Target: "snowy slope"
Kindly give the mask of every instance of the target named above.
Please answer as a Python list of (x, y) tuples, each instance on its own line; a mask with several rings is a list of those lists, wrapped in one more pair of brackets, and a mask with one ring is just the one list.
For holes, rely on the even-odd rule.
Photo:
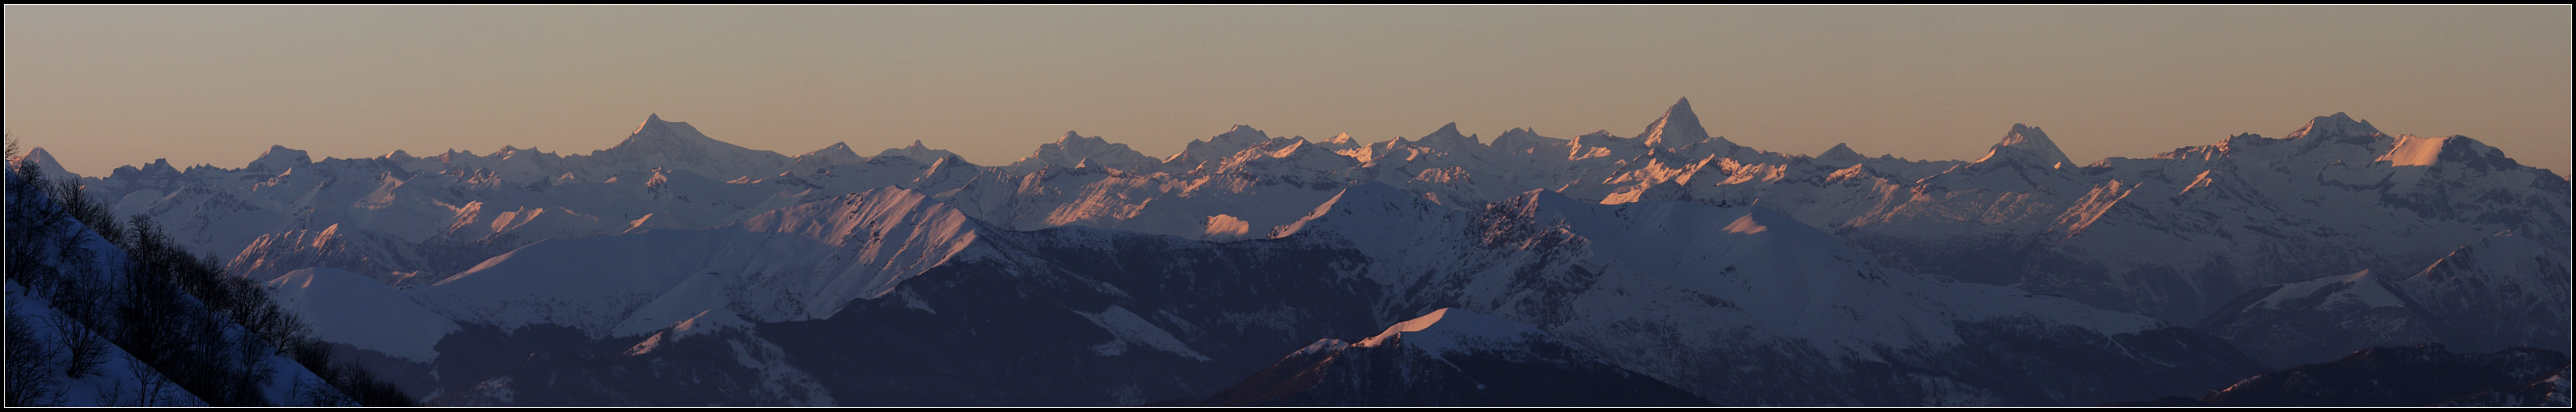
[[(1755, 206), (1721, 207), (1673, 202), (1599, 206), (1540, 191), (1492, 204), (1477, 212), (1454, 212), (1382, 185), (1362, 185), (1348, 190), (1304, 221), (1277, 231), (1283, 239), (1309, 237), (1346, 242), (1374, 257), (1363, 272), (1390, 286), (1389, 307), (1454, 306), (1529, 323), (1598, 354), (1618, 365), (1674, 384), (1722, 404), (2057, 404), (2101, 395), (2066, 392), (2038, 399), (1993, 381), (1899, 374), (1891, 379), (1911, 389), (1867, 394), (1822, 394), (1773, 386), (1749, 387), (1742, 382), (1759, 381), (1795, 386), (1882, 379), (1853, 377), (1874, 365), (1939, 363), (1962, 357), (1991, 356), (1998, 337), (2024, 335), (2173, 348), (2215, 343), (2145, 317), (2095, 310), (2071, 301), (1999, 287), (1932, 280), (1875, 265), (1868, 256), (1815, 229)], [(2140, 375), (2169, 373), (2176, 364), (2195, 373), (2246, 367), (2229, 350), (2122, 354), (2160, 359), (2118, 366)], [(2067, 374), (2045, 360), (1999, 367), (2039, 374)], [(2215, 374), (2191, 379), (2225, 379)], [(2051, 349), (2084, 352), (2082, 347)]]
[(2361, 346), (2406, 346), (2423, 343), (2441, 343), (2466, 351), (2489, 351), (2511, 347), (2532, 347), (2565, 352), (2571, 337), (2567, 325), (2570, 320), (2570, 268), (2567, 256), (2510, 231), (2479, 240), (2400, 280), (2367, 272), (2257, 288), (2196, 327), (2228, 338), (2260, 361), (2282, 366), (2328, 361)]
[(434, 346), (441, 337), (460, 329), (457, 325), (443, 316), (422, 307), (391, 287), (349, 272), (327, 268), (307, 268), (290, 272), (267, 283), (275, 292), (272, 297), (284, 310), (299, 314), (318, 338), (413, 360), (427, 361), (436, 358)]
[[(176, 385), (116, 346), (108, 344), (96, 372), (77, 377), (69, 376), (63, 365), (70, 360), (67, 353), (50, 352), (50, 359), (9, 359), (10, 362), (40, 362), (45, 364), (42, 380), (49, 381), (53, 395), (30, 406), (112, 407), (117, 406), (205, 406), (204, 402)], [(35, 341), (57, 348), (70, 344), (77, 334), (97, 333), (56, 311), (41, 297), (30, 294), (13, 279), (6, 283), (8, 315), (13, 326), (22, 325)], [(156, 396), (141, 396), (145, 388), (166, 388)]]
[(897, 283), (969, 250), (977, 224), (959, 213), (909, 190), (886, 188), (775, 211), (723, 227), (700, 230), (662, 230), (610, 237), (541, 241), (503, 255), (427, 287), (413, 288), (407, 294), (455, 320), (514, 328), (535, 323), (574, 327), (594, 337), (641, 335), (712, 309), (727, 309), (746, 319), (776, 323), (827, 317), (852, 299), (879, 297)]
[[(39, 250), (44, 266), (66, 269), (69, 276), (83, 276), (96, 285), (119, 285), (131, 274), (119, 269), (127, 266), (128, 256), (124, 250), (78, 221), (63, 218), (52, 231), (69, 234), (74, 241), (60, 244), (49, 242)], [(271, 371), (270, 381), (259, 390), (269, 405), (292, 406), (346, 406), (352, 402), (325, 383), (315, 374), (280, 351), (271, 350), (263, 356), (245, 357), (259, 368)], [(9, 285), (10, 315), (33, 322), (67, 321), (65, 329), (56, 329), (48, 338), (59, 342), (65, 338), (59, 331), (96, 328), (55, 311), (45, 299), (12, 280)], [(138, 365), (136, 370), (117, 375), (84, 378), (66, 384), (65, 388), (83, 388), (93, 394), (100, 393), (99, 385), (108, 385), (109, 391), (143, 388), (142, 383), (161, 379), (148, 372), (149, 368)], [(209, 338), (233, 342), (260, 341), (250, 330), (229, 319), (217, 319)], [(175, 304), (178, 310), (221, 318), (193, 296), (181, 295)], [(183, 404), (196, 400), (172, 385), (169, 390), (183, 392), (151, 400), (151, 404)], [(60, 250), (65, 247), (87, 249), (75, 255), (86, 256), (86, 261), (66, 261)], [(78, 405), (130, 405), (94, 398), (66, 401)], [(133, 358), (117, 348), (109, 363), (129, 363)], [(40, 207), (53, 208), (50, 200), (37, 200)], [(15, 173), (4, 173), (0, 178), (15, 181)], [(31, 228), (12, 228), (16, 230), (48, 230)], [(133, 386), (129, 388), (117, 388), (120, 383)], [(316, 405), (317, 400), (330, 404)]]

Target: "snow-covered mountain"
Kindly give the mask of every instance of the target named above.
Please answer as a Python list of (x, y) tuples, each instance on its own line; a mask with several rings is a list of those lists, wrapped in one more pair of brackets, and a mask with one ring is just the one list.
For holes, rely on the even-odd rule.
[[(1060, 254), (1203, 257), (1151, 265), (1193, 265), (1066, 297), (1081, 317), (1030, 308), (1029, 316), (1105, 325), (1145, 318), (1184, 345), (1123, 333), (1099, 352), (1171, 354), (1165, 373), (1094, 370), (1080, 379), (1154, 382), (1102, 394), (1040, 391), (985, 398), (996, 404), (1122, 404), (1203, 397), (1315, 339), (1361, 336), (1435, 308), (1452, 307), (1526, 323), (1586, 349), (1634, 322), (1745, 326), (1783, 352), (1738, 372), (1694, 371), (1647, 355), (1595, 350), (1599, 358), (1725, 404), (2065, 403), (2111, 394), (2023, 387), (1960, 372), (1854, 374), (1855, 365), (1878, 362), (1896, 370), (1945, 370), (1916, 364), (1980, 356), (1947, 345), (2031, 333), (2191, 342), (2144, 318), (2108, 321), (2085, 305), (2188, 325), (2248, 311), (2244, 295), (2308, 292), (2350, 296), (2249, 298), (2291, 320), (2233, 321), (2223, 334), (2267, 362), (2424, 338), (2451, 343), (2565, 341), (2567, 274), (2529, 276), (2570, 251), (2570, 183), (2466, 137), (2390, 136), (2344, 114), (2318, 117), (2281, 140), (2246, 134), (2145, 158), (2069, 159), (2041, 128), (2016, 124), (1978, 160), (1926, 161), (1867, 155), (1839, 143), (1816, 157), (1751, 149), (1712, 135), (1684, 99), (1630, 138), (1601, 131), (1561, 139), (1518, 127), (1487, 140), (1448, 123), (1417, 139), (1311, 141), (1238, 126), (1160, 159), (1072, 131), (1008, 166), (980, 166), (921, 142), (863, 157), (843, 143), (795, 156), (742, 148), (653, 115), (610, 149), (567, 156), (527, 149), (316, 160), (298, 150), (272, 146), (247, 168), (177, 167), (161, 161), (81, 180), (121, 214), (153, 216), (189, 249), (228, 255), (230, 270), (263, 281), (318, 266), (377, 281), (458, 326), (438, 342), (381, 343), (387, 367), (418, 368), (451, 404), (582, 404), (583, 398), (504, 390), (539, 375), (617, 381), (620, 367), (583, 358), (530, 362), (529, 353), (627, 353), (626, 360), (745, 355), (718, 376), (765, 376), (710, 390), (781, 404), (928, 404), (949, 391), (851, 392), (840, 384), (892, 376), (753, 366), (824, 357), (832, 369), (916, 360), (796, 354), (846, 334), (799, 327), (921, 321), (858, 307), (939, 307), (938, 301), (903, 292), (943, 270), (996, 273), (1057, 289), (1139, 274)], [(1151, 284), (1283, 267), (1361, 277), (1326, 280), (1204, 279), (1342, 290), (1304, 305), (1265, 307), (1208, 319), (1199, 307), (1097, 305)], [(1765, 381), (1840, 385), (1858, 375), (1909, 388), (1837, 395), (1717, 390), (1712, 383), (1758, 375)], [(2478, 261), (2540, 262), (2458, 266), (2417, 283), (2425, 265), (2507, 231), (2517, 246), (2477, 247)], [(2501, 317), (2454, 334), (2422, 319), (2547, 311), (2554, 295), (2558, 317)], [(1187, 332), (1214, 323), (1251, 325), (1251, 319), (1293, 319), (1264, 332)], [(1627, 300), (1695, 307), (1683, 318), (1633, 318), (1647, 312)], [(1644, 300), (1599, 287), (1604, 280), (1668, 286)], [(2157, 369), (2222, 370), (2233, 349)], [(1360, 203), (1402, 212), (1372, 218), (1326, 212)], [(962, 372), (951, 379), (981, 388), (1021, 378)], [(1684, 345), (1652, 349), (1728, 359), (1727, 348)], [(483, 342), (468, 360), (439, 348), (448, 340)], [(2445, 298), (2390, 307), (2360, 294)], [(990, 331), (927, 326), (912, 329), (981, 339)], [(1690, 276), (1731, 267), (1751, 274), (1720, 282)], [(2006, 376), (2065, 373), (2039, 361)], [(2506, 290), (2524, 294), (2505, 300), (2459, 298)], [(321, 294), (385, 294), (342, 285)], [(704, 315), (711, 326), (669, 331)], [(1739, 233), (1737, 221), (1778, 233)], [(1282, 256), (1340, 262), (1320, 268)], [(1534, 241), (1507, 253), (1489, 246)], [(935, 220), (955, 227), (910, 229)]]
[[(134, 269), (151, 267), (133, 262), (131, 254), (84, 223), (63, 216), (62, 208), (36, 191), (24, 192), (14, 186), (10, 191), (11, 258), (34, 260), (11, 262), (4, 295), (9, 333), (10, 406), (205, 406), (210, 402), (259, 406), (358, 406), (354, 401), (277, 346), (207, 302), (174, 289), (169, 296), (138, 292), (155, 283), (129, 281), (131, 276), (172, 276), (168, 273), (135, 273)], [(244, 393), (196, 393), (180, 379), (202, 384), (208, 375), (222, 378), (228, 386), (219, 389)], [(134, 333), (137, 316), (151, 316), (165, 328)], [(167, 298), (148, 306), (126, 304), (137, 295)], [(77, 303), (80, 309), (58, 309), (57, 298), (91, 299)], [(89, 362), (73, 347), (86, 345), (98, 348)], [(116, 343), (146, 341), (167, 346), (127, 348)], [(21, 184), (16, 173), (1, 178), (13, 185)], [(54, 218), (21, 220), (29, 215), (51, 214)], [(190, 340), (183, 349), (170, 343)]]
[(2437, 341), (2464, 351), (2491, 351), (2511, 347), (2565, 348), (2571, 339), (2570, 314), (2569, 256), (2511, 232), (2503, 232), (2463, 247), (2408, 277), (2381, 276), (2369, 271), (2254, 289), (2195, 328), (2229, 338), (2256, 359), (2282, 366), (2326, 361), (2350, 352), (2354, 343), (2388, 347)]
[[(1597, 354), (1601, 366), (1577, 370), (1662, 382), (1719, 404), (2016, 405), (2093, 404), (2222, 383), (2256, 369), (2221, 341), (2144, 318), (2005, 288), (1928, 279), (1886, 268), (1822, 232), (1761, 209), (1661, 202), (1601, 206), (1537, 190), (1475, 211), (1456, 210), (1381, 183), (1346, 188), (1296, 222), (1266, 231), (1269, 239), (1223, 242), (1075, 227), (1026, 232), (996, 229), (914, 190), (886, 188), (785, 208), (714, 229), (653, 231), (533, 243), (434, 284), (402, 289), (399, 295), (464, 327), (452, 334), (402, 341), (345, 341), (388, 354), (428, 345), (437, 349), (414, 382), (455, 404), (923, 404), (1132, 404), (1213, 394), (1316, 336), (1355, 336), (1435, 307), (1495, 313), (1467, 318), (1524, 324), (1558, 337), (1543, 342)], [(725, 380), (673, 387), (615, 371), (662, 376), (726, 376)], [(514, 383), (565, 379), (594, 383), (535, 391)], [(1872, 386), (1872, 391), (1823, 390), (1829, 383)], [(681, 359), (740, 359), (688, 367)], [(1672, 245), (1639, 244), (1659, 234)]]

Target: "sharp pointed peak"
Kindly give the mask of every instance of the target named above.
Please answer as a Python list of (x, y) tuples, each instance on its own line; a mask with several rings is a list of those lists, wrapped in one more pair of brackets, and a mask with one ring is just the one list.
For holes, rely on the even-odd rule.
[(2020, 123), (2015, 123), (2000, 144), (2007, 145), (2013, 145), (2028, 142), (2053, 145), (2053, 141), (2049, 140), (2042, 128), (2030, 126)]
[(918, 139), (914, 139), (905, 149), (925, 149), (926, 147), (922, 141)]
[(49, 152), (39, 146), (29, 150), (18, 158), (9, 160), (16, 162), (32, 162), (38, 165), (45, 178), (58, 180), (67, 177), (78, 177), (79, 175), (72, 173), (61, 167), (57, 160), (52, 157)]
[(630, 139), (637, 136), (650, 135), (661, 135), (665, 134), (685, 140), (713, 140), (712, 138), (705, 136), (687, 123), (662, 120), (657, 114), (649, 114), (647, 119), (638, 125), (635, 131), (631, 134)]
[(2040, 166), (2076, 166), (2046, 134), (2041, 128), (2020, 123), (2016, 123), (2000, 141), (1991, 147), (1987, 156), (1971, 163), (1981, 163), (1991, 160), (2018, 156), (1998, 156), (2009, 150), (2029, 153)]
[(1458, 136), (1464, 136), (1458, 129), (1456, 122), (1449, 122), (1416, 140), (1425, 140), (1439, 137)]
[(1656, 147), (1677, 148), (1707, 140), (1711, 137), (1701, 123), (1686, 98), (1681, 98), (1660, 117), (1648, 125), (1645, 131), (1640, 136), (1647, 145)]
[(1858, 161), (1867, 159), (1866, 156), (1860, 154), (1843, 143), (1838, 143), (1816, 157), (1817, 159), (1841, 161)]

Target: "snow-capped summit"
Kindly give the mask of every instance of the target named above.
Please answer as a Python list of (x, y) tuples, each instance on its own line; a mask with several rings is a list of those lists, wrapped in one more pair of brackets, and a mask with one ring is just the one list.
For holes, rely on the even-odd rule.
[(1671, 148), (1679, 148), (1704, 141), (1709, 140), (1710, 136), (1704, 128), (1685, 97), (1676, 103), (1662, 116), (1647, 126), (1645, 131), (1640, 135), (1646, 145), (1654, 147)]
[(2017, 160), (2027, 156), (2027, 160), (2033, 160), (2037, 162), (2034, 166), (2049, 167), (2071, 167), (2076, 166), (2046, 135), (2040, 128), (2017, 123), (2000, 142), (1994, 145), (1986, 156), (1970, 163), (1984, 163), (2012, 159)]
[(247, 166), (245, 170), (271, 172), (282, 171), (297, 166), (313, 163), (306, 151), (287, 148), (281, 145), (273, 145), (268, 150), (264, 152)]
[(823, 148), (793, 157), (793, 163), (787, 172), (801, 174), (812, 173), (831, 174), (826, 170), (834, 166), (860, 164), (869, 160), (853, 151), (845, 142), (837, 142)]
[(1439, 129), (1416, 140), (1418, 142), (1431, 147), (1455, 150), (1454, 148), (1470, 145), (1478, 145), (1477, 139), (1463, 134), (1458, 130), (1455, 121), (1446, 124)]
[(1076, 167), (1087, 164), (1094, 167), (1104, 167), (1121, 170), (1134, 171), (1146, 166), (1156, 164), (1157, 160), (1146, 156), (1121, 143), (1111, 143), (1098, 136), (1083, 136), (1074, 131), (1068, 131), (1058, 141), (1041, 145), (1034, 153), (1008, 166), (1014, 174), (1027, 174), (1050, 166), (1059, 167)]
[(628, 137), (613, 147), (592, 152), (590, 161), (593, 167), (607, 168), (597, 172), (637, 171), (660, 167), (682, 168), (721, 181), (744, 177), (764, 177), (773, 175), (791, 162), (787, 157), (771, 151), (750, 149), (711, 138), (685, 122), (671, 122), (660, 119), (657, 114), (652, 114)]
[(45, 149), (38, 147), (31, 150), (15, 161), (20, 162), (33, 162), (42, 172), (44, 177), (49, 180), (77, 179), (81, 176), (74, 174), (63, 168), (59, 164)]
[(1837, 144), (1815, 157), (1814, 159), (1819, 162), (1838, 165), (1858, 163), (1869, 159), (1850, 148), (1845, 144), (1837, 143)]
[(1340, 150), (1349, 149), (1361, 146), (1361, 144), (1354, 139), (1350, 137), (1348, 133), (1338, 133), (1334, 136), (1321, 142), (1316, 142), (1319, 146), (1335, 150)]
[(1569, 141), (1565, 139), (1551, 138), (1540, 135), (1533, 130), (1525, 128), (1513, 128), (1496, 137), (1490, 144), (1494, 149), (1507, 153), (1522, 154), (1533, 154), (1543, 151), (1560, 151), (1564, 150)]
[(864, 160), (844, 142), (837, 142), (833, 144), (796, 157), (800, 159), (824, 159), (836, 164), (855, 163)]
[(926, 164), (933, 163), (945, 158), (955, 156), (952, 152), (945, 150), (928, 149), (921, 140), (916, 139), (909, 145), (903, 148), (895, 149), (888, 149), (881, 152), (876, 157), (898, 156), (907, 157)]
[(2294, 140), (2312, 136), (2321, 137), (2352, 137), (2367, 136), (2382, 133), (2367, 121), (2354, 119), (2341, 111), (2332, 115), (2316, 117), (2303, 126), (2287, 135), (2286, 139)]
[(1270, 137), (1264, 132), (1247, 125), (1235, 125), (1226, 132), (1210, 139), (1209, 142), (1220, 142), (1233, 145), (1248, 146), (1268, 141)]
[(1166, 165), (1176, 171), (1185, 171), (1194, 170), (1209, 163), (1221, 161), (1245, 150), (1272, 140), (1266, 133), (1246, 125), (1236, 125), (1224, 133), (1205, 140), (1194, 140), (1187, 143), (1182, 151), (1162, 160)]
[(126, 166), (121, 166), (111, 171), (108, 180), (167, 180), (180, 178), (181, 172), (176, 168), (165, 158), (156, 158), (153, 162), (145, 164), (140, 167), (130, 165)]

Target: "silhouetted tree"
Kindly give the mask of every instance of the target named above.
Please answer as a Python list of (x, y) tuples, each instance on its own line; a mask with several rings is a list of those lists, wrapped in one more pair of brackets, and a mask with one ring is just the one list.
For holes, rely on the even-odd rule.
[[(61, 370), (74, 378), (95, 373), (116, 347), (132, 356), (124, 366), (132, 377), (163, 377), (100, 388), (97, 400), (103, 406), (185, 406), (159, 404), (182, 391), (208, 404), (219, 406), (265, 406), (271, 402), (264, 390), (279, 374), (271, 360), (281, 354), (323, 379), (304, 394), (318, 405), (417, 406), (417, 401), (353, 363), (335, 363), (328, 345), (312, 338), (310, 328), (274, 303), (263, 284), (227, 274), (216, 255), (192, 255), (146, 216), (136, 215), (120, 221), (102, 200), (88, 195), (76, 180), (47, 184), (35, 163), (17, 162), (6, 180), (6, 253), (7, 277), (26, 287), (23, 293), (44, 297), (61, 315), (45, 322), (60, 340), (33, 339), (39, 344), (16, 344), (28, 333), (19, 317), (11, 317), (9, 367), (42, 367), (50, 377), (60, 353), (69, 355)], [(91, 232), (125, 253), (123, 264), (102, 265)], [(11, 406), (49, 402), (17, 402), (18, 375), (11, 375)], [(16, 157), (16, 140), (9, 139), (6, 157)]]
[(61, 351), (49, 341), (36, 338), (28, 329), (28, 325), (15, 313), (6, 316), (6, 383), (5, 396), (6, 406), (15, 407), (38, 406), (55, 406), (61, 404), (59, 383), (51, 378), (56, 364), (53, 354)]

